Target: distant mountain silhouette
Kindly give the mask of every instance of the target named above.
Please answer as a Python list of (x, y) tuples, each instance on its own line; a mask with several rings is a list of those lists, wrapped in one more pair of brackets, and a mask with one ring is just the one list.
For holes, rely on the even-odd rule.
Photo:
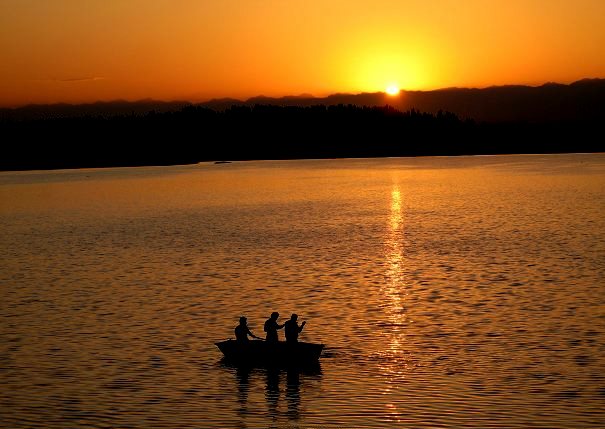
[(219, 111), (223, 111), (233, 106), (271, 105), (276, 106), (310, 106), (319, 105), (332, 106), (336, 105), (379, 106), (389, 105), (401, 111), (415, 110), (435, 114), (441, 111), (451, 112), (463, 119), (469, 118), (479, 122), (541, 122), (579, 120), (605, 120), (605, 79), (584, 79), (568, 85), (553, 83), (548, 83), (537, 87), (517, 85), (497, 86), (480, 89), (472, 88), (449, 88), (430, 91), (403, 91), (397, 96), (393, 97), (382, 92), (353, 94), (335, 94), (324, 97), (316, 97), (306, 94), (276, 98), (259, 96), (244, 100), (229, 98), (215, 99), (201, 103), (192, 103), (185, 101), (166, 102), (153, 100), (101, 102), (75, 105), (67, 104), (31, 105), (13, 109), (0, 109), (0, 119), (26, 119), (68, 117), (128, 115), (141, 115), (153, 111), (160, 113), (177, 111), (189, 105), (209, 108)]
[[(186, 101), (179, 101), (167, 102), (150, 99), (135, 101), (118, 100), (112, 101), (100, 101), (92, 103), (80, 104), (70, 104), (66, 103), (50, 104), (33, 104), (15, 108), (0, 108), (0, 119), (11, 119), (26, 120), (46, 118), (74, 118), (90, 116), (98, 116), (137, 115), (143, 115), (152, 111), (161, 112), (177, 111), (184, 107), (191, 105), (191, 103)], [(234, 104), (238, 100), (232, 100), (229, 105)]]
[(535, 122), (605, 118), (605, 79), (584, 79), (568, 85), (549, 83), (536, 87), (516, 85), (496, 86), (482, 89), (468, 88), (449, 88), (431, 91), (401, 91), (399, 96), (390, 96), (382, 92), (354, 94), (334, 94), (323, 98), (309, 97), (283, 97), (279, 98), (257, 97), (235, 103), (231, 101), (229, 105), (212, 101), (199, 104), (202, 106), (221, 110), (234, 104), (251, 106), (257, 104), (284, 106), (294, 105), (299, 106), (351, 104), (361, 106), (383, 106), (388, 104), (402, 111), (414, 109), (424, 112), (435, 114), (441, 110), (451, 112), (462, 118), (470, 118), (480, 122), (499, 122), (520, 121)]

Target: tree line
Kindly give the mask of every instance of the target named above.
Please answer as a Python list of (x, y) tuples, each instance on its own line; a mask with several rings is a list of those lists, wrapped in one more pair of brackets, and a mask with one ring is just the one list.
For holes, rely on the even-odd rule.
[(339, 105), (289, 106), (261, 105), (248, 106), (236, 105), (221, 111), (199, 106), (188, 106), (176, 111), (124, 115), (38, 118), (24, 120), (0, 119), (3, 155), (0, 160), (0, 170), (185, 164), (217, 160), (328, 158), (525, 153), (597, 152), (604, 151), (603, 122), (593, 120), (483, 123), (440, 111), (434, 115), (413, 109), (403, 112), (389, 106), (373, 107)]

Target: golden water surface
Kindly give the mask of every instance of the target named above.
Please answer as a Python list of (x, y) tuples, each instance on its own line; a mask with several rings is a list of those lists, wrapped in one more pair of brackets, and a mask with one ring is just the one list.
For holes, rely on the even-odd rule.
[[(490, 428), (605, 428), (605, 155), (571, 155), (259, 162), (186, 166), (0, 173), (0, 427), (7, 428)], [(299, 371), (235, 368), (224, 363), (214, 342), (231, 337), (240, 315), (247, 315), (251, 331), (261, 336), (263, 323), (272, 311), (280, 311), (282, 323), (294, 311), (307, 323), (300, 340), (327, 344), (318, 369)]]

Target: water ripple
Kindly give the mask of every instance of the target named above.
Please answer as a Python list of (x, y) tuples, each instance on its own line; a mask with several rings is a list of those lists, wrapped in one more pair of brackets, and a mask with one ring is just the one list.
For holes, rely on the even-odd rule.
[[(355, 428), (602, 428), (605, 424), (605, 284), (605, 186), (605, 157), (601, 155), (542, 156), (233, 163), (223, 170), (211, 165), (141, 169), (87, 170), (85, 180), (76, 172), (2, 173), (0, 177), (0, 248), (2, 296), (0, 311), (0, 426), (15, 428), (116, 427)], [(231, 336), (238, 317), (245, 313), (254, 334), (262, 335), (262, 323), (274, 309), (285, 316), (294, 311), (308, 322), (301, 339), (326, 344), (319, 368), (307, 371), (236, 368), (223, 363), (213, 342)]]

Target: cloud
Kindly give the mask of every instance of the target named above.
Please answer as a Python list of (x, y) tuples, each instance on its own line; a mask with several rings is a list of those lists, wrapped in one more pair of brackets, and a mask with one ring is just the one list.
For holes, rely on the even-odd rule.
[(104, 80), (107, 78), (103, 77), (100, 77), (95, 76), (91, 77), (83, 77), (65, 78), (61, 78), (39, 79), (35, 81), (42, 82), (47, 82), (70, 83), (75, 83), (88, 82)]
[(103, 80), (106, 78), (102, 77), (82, 77), (80, 78), (58, 79), (57, 81), (64, 82), (79, 82), (94, 81)]

